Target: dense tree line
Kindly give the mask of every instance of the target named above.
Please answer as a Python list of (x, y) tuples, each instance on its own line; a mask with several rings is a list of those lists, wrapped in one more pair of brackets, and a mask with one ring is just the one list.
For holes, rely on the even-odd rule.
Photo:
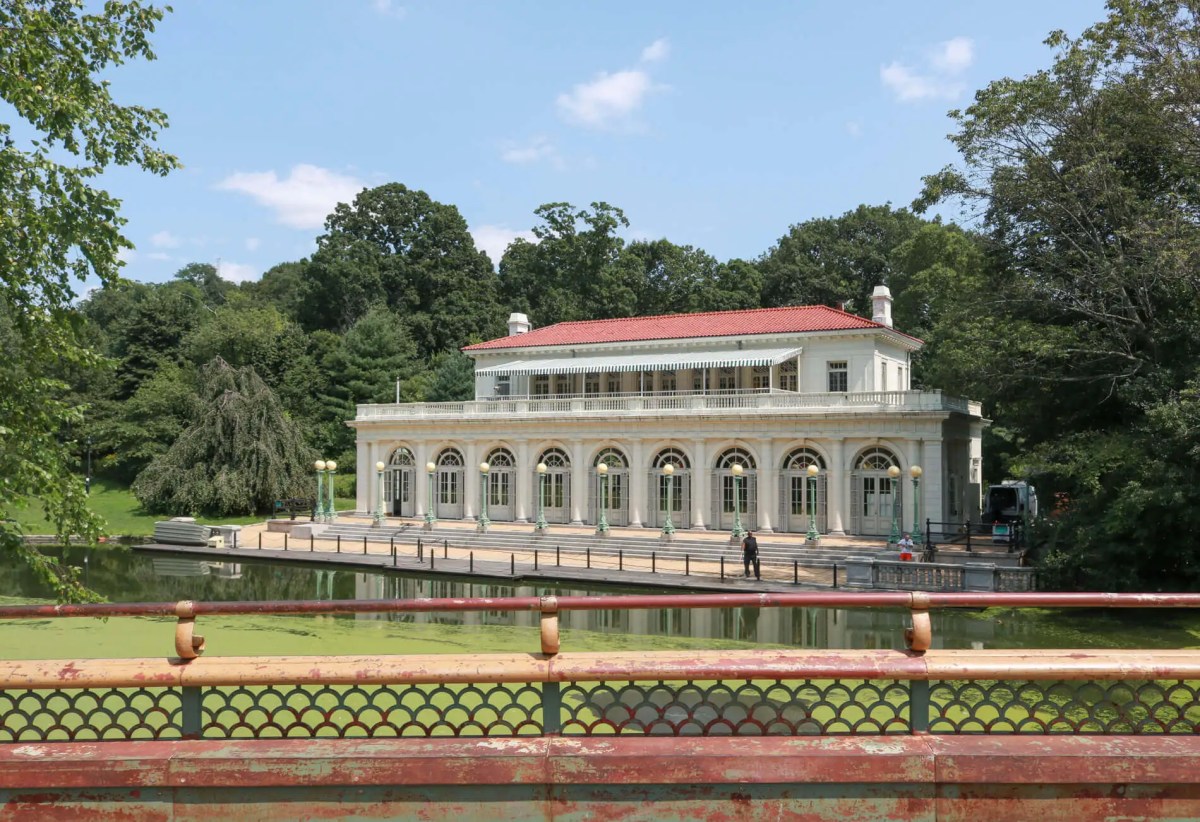
[[(1055, 33), (1053, 67), (1022, 79), (996, 81), (978, 93), (972, 107), (953, 114), (961, 163), (929, 177), (913, 210), (878, 204), (798, 223), (755, 259), (718, 260), (701, 249), (663, 239), (627, 241), (625, 212), (608, 202), (543, 204), (531, 216), (533, 240), (513, 241), (496, 265), (477, 248), (458, 209), (396, 182), (363, 191), (330, 214), (312, 258), (279, 263), (256, 282), (229, 284), (209, 264), (191, 263), (166, 284), (139, 284), (117, 278), (115, 219), (84, 227), (87, 253), (72, 258), (50, 250), (78, 205), (63, 191), (61, 213), (4, 184), (0, 215), (17, 214), (31, 229), (0, 234), (23, 276), (6, 279), (0, 294), (0, 404), (0, 468), (19, 478), (5, 500), (40, 495), (68, 532), (95, 533), (75, 484), (65, 481), (89, 437), (102, 471), (133, 486), (150, 507), (217, 513), (262, 505), (300, 482), (316, 453), (353, 465), (353, 432), (344, 424), (361, 402), (465, 400), (474, 394), (470, 360), (457, 349), (503, 333), (508, 312), (524, 311), (538, 327), (571, 320), (820, 303), (868, 315), (873, 286), (891, 286), (897, 326), (927, 341), (914, 366), (914, 384), (982, 400), (993, 422), (985, 435), (985, 480), (1028, 477), (1059, 507), (1041, 530), (1043, 579), (1057, 587), (1197, 588), (1200, 584), (1196, 537), (1200, 531), (1200, 195), (1198, 189), (1200, 82), (1196, 12), (1182, 0), (1123, 0), (1076, 41)], [(160, 173), (175, 163), (146, 142), (162, 116), (151, 111), (148, 122), (130, 130), (121, 158)], [(0, 92), (34, 123), (54, 127), (1, 71)], [(106, 31), (152, 31), (153, 18), (119, 16), (141, 6), (116, 4)], [(89, 260), (103, 286), (76, 305), (70, 279), (87, 275), (79, 260)], [(923, 215), (939, 201), (963, 204), (969, 229)], [(236, 437), (268, 443), (280, 454), (226, 447)], [(90, 202), (104, 218), (113, 207), (99, 191)], [(238, 490), (237, 500), (215, 492), (218, 481)], [(343, 469), (338, 478), (347, 494), (355, 472)], [(49, 466), (43, 474), (29, 468), (34, 457)]]

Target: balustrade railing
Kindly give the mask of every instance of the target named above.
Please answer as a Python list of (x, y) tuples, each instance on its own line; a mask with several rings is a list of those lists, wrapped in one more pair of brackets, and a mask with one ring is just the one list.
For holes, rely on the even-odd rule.
[(357, 407), (357, 420), (457, 417), (486, 417), (518, 415), (560, 415), (566, 413), (641, 413), (648, 411), (683, 414), (698, 411), (741, 411), (749, 409), (768, 412), (823, 411), (851, 408), (892, 410), (951, 411), (979, 416), (982, 412), (979, 403), (943, 394), (939, 391), (882, 391), (835, 393), (800, 393), (771, 389), (739, 389), (702, 392), (659, 392), (582, 395), (529, 395), (497, 397), (471, 401), (440, 403), (364, 404)]
[[(1198, 595), (1039, 594), (801, 593), (483, 599), (174, 603), (0, 607), (0, 619), (155, 616), (176, 618), (172, 657), (122, 660), (0, 661), (0, 742), (169, 739), (583, 735), (639, 734), (672, 736), (1023, 733), (1054, 734), (1194, 734), (1200, 731), (1200, 650), (935, 650), (932, 614), (942, 608), (981, 607), (1198, 608)], [(772, 650), (561, 653), (557, 614), (567, 610), (692, 608), (718, 607), (895, 608), (905, 647), (897, 650)], [(540, 653), (346, 657), (203, 657), (207, 642), (195, 633), (196, 620), (214, 615), (498, 611), (540, 612)]]

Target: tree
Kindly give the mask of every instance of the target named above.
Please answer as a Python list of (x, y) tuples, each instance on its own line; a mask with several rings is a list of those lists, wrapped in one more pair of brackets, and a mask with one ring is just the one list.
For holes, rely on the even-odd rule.
[(500, 263), (500, 290), (502, 302), (509, 308), (527, 313), (535, 325), (542, 326), (564, 321), (610, 318), (632, 315), (636, 310), (639, 281), (636, 274), (617, 264), (625, 242), (615, 233), (622, 227), (628, 227), (629, 223), (622, 210), (603, 202), (591, 203), (591, 210), (577, 209), (568, 202), (543, 204), (534, 211), (543, 223), (532, 228), (537, 244), (519, 238), (510, 245)]
[(304, 279), (300, 318), (307, 329), (347, 330), (380, 300), (402, 317), (424, 358), (498, 333), (501, 320), (496, 300), (496, 276), (488, 256), (476, 248), (465, 221), (455, 207), (433, 201), (425, 192), (411, 190), (396, 182), (361, 192), (351, 204), (339, 204), (326, 223), (326, 229)]
[(80, 343), (74, 309), (75, 284), (93, 276), (104, 286), (117, 281), (120, 249), (131, 247), (122, 234), (117, 200), (95, 185), (95, 179), (109, 166), (132, 166), (163, 175), (178, 165), (176, 159), (153, 145), (159, 130), (167, 125), (166, 115), (155, 109), (120, 105), (112, 96), (113, 69), (130, 59), (154, 59), (148, 39), (164, 13), (137, 0), (109, 0), (97, 14), (65, 0), (8, 0), (0, 5), (0, 97), (21, 124), (15, 134), (10, 123), (0, 123), (0, 257), (5, 275), (0, 278), (0, 312), (4, 318), (4, 364), (0, 371), (0, 475), (6, 478), (0, 500), (0, 549), (18, 551), (65, 599), (87, 596), (75, 576), (23, 543), (12, 519), (13, 507), (30, 498), (40, 499), (62, 538), (74, 533), (93, 540), (102, 523), (87, 511), (81, 480), (73, 472), (72, 443), (61, 435), (69, 424), (79, 422), (80, 412), (63, 401), (65, 387), (55, 373), (65, 361), (86, 368), (97, 361)]
[(228, 294), (238, 288), (235, 284), (220, 277), (217, 268), (210, 264), (193, 262), (185, 266), (174, 275), (175, 280), (192, 284), (199, 292), (204, 305), (214, 308), (224, 303)]
[(894, 209), (889, 206), (861, 206), (836, 218), (818, 218), (794, 225), (758, 262), (763, 276), (763, 302), (766, 306), (847, 304), (848, 309), (859, 313), (871, 311), (870, 295), (876, 285), (888, 285), (893, 275), (891, 255), (894, 249), (914, 234), (925, 221), (904, 209)]
[(133, 484), (134, 494), (147, 509), (172, 514), (203, 514), (215, 516), (271, 511), (274, 500), (305, 495), (315, 452), (304, 443), (299, 427), (285, 415), (276, 396), (249, 366), (236, 369), (217, 358), (203, 368), (199, 378), (199, 411), (193, 423), (181, 433), (166, 453), (150, 462)]
[(1171, 487), (1182, 476), (1169, 462), (1146, 458), (1164, 452), (1163, 419), (1172, 418), (1196, 373), (1200, 345), (1200, 132), (1194, 114), (1200, 107), (1200, 8), (1182, 0), (1113, 0), (1108, 18), (1074, 40), (1057, 31), (1046, 41), (1057, 53), (1051, 68), (1021, 79), (992, 82), (967, 110), (952, 112), (962, 164), (926, 178), (918, 209), (954, 197), (980, 218), (991, 263), (982, 293), (997, 344), (982, 374), (1006, 400), (996, 420), (1023, 433), (1026, 451), (1013, 467), (1037, 476), (1041, 489), (1068, 494), (1073, 504), (1053, 530), (1071, 541), (1052, 539), (1050, 556), (1062, 580), (1082, 584), (1172, 587), (1195, 584), (1178, 562), (1163, 562), (1159, 546), (1173, 544), (1188, 568), (1196, 563), (1196, 520), (1163, 516), (1162, 500), (1187, 511), (1200, 507), (1200, 492), (1195, 485), (1176, 487), (1167, 497), (1144, 491)]
[(473, 400), (475, 396), (475, 385), (474, 362), (470, 357), (460, 352), (452, 352), (441, 357), (433, 372), (433, 378), (424, 396), (426, 402), (452, 402)]

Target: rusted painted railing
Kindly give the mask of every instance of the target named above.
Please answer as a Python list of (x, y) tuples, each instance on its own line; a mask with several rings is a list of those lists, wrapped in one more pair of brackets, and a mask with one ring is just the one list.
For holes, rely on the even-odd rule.
[[(157, 659), (20, 661), (0, 662), (0, 742), (201, 738), (584, 735), (610, 734), (753, 735), (965, 733), (1198, 733), (1200, 724), (1200, 651), (987, 651), (931, 650), (933, 609), (993, 606), (1171, 608), (1200, 608), (1198, 595), (1030, 594), (818, 593), (232, 603), (164, 603), (1, 607), (0, 619), (101, 616), (175, 616), (174, 657)], [(569, 610), (738, 607), (905, 607), (912, 620), (905, 632), (907, 650), (850, 651), (774, 650), (561, 654), (557, 614)], [(539, 611), (541, 653), (413, 656), (201, 658), (206, 642), (193, 632), (197, 619), (207, 615), (483, 611)]]

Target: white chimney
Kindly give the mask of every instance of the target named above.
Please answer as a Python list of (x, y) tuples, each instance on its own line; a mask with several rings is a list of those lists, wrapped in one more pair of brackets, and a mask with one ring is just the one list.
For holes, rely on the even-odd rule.
[(893, 326), (892, 313), (892, 296), (888, 286), (876, 286), (872, 294), (872, 301), (873, 311), (872, 320), (877, 323), (890, 328)]
[(526, 333), (530, 330), (530, 324), (527, 315), (515, 312), (510, 314), (508, 321), (508, 336), (514, 336)]

